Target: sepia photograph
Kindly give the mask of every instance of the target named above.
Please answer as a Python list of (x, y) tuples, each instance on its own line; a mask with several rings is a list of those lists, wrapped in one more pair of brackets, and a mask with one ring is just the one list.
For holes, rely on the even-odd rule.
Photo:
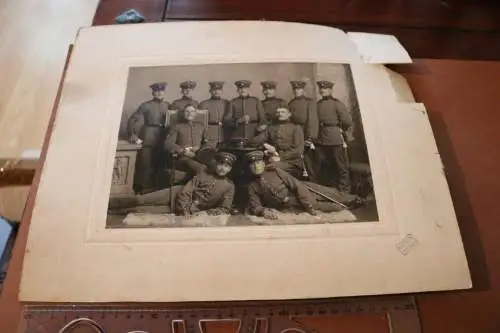
[(213, 64), (130, 68), (117, 143), (107, 217), (106, 228), (255, 226), (368, 222), (378, 221), (378, 216), (374, 188), (359, 106), (349, 64), (311, 63), (248, 63), (244, 64)]

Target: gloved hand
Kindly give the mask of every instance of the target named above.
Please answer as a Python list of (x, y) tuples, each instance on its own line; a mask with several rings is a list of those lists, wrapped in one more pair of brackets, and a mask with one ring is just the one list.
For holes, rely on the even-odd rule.
[(266, 130), (268, 126), (267, 124), (261, 124), (263, 125), (259, 125), (257, 128), (257, 131), (260, 132), (262, 132)]
[(138, 136), (134, 133), (130, 134), (129, 138), (129, 142), (133, 144), (136, 144), (138, 140), (140, 140)]
[(188, 147), (190, 148), (186, 148), (182, 151), (182, 155), (186, 156), (187, 157), (193, 158), (195, 157), (195, 153), (192, 149), (192, 148)]
[(272, 156), (268, 159), (269, 163), (275, 163), (280, 161), (280, 159), (279, 155), (274, 155)]
[(276, 148), (273, 146), (267, 143), (264, 143), (263, 146), (265, 150), (268, 154), (276, 154), (277, 152)]
[(315, 148), (315, 146), (313, 142), (309, 140), (307, 140), (304, 142), (304, 146), (309, 149), (314, 150)]
[(263, 212), (263, 217), (267, 219), (273, 220), (277, 220), (278, 219), (278, 215), (274, 211), (267, 209), (266, 208)]
[(201, 211), (199, 207), (198, 208), (198, 203), (199, 202), (195, 201), (191, 204), (190, 208), (190, 212), (191, 214), (195, 214)]

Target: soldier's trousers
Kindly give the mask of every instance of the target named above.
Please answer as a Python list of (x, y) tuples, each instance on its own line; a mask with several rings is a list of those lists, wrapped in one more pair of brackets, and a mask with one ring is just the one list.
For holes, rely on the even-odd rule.
[(152, 188), (155, 174), (158, 168), (158, 164), (159, 160), (158, 158), (159, 148), (152, 146), (145, 146), (138, 152), (134, 184), (140, 189), (138, 190), (144, 190)]
[[(177, 195), (184, 186), (173, 186), (168, 188), (167, 188), (137, 196), (138, 205), (169, 205), (171, 200), (176, 200)], [(170, 197), (173, 196), (173, 198)]]
[(340, 144), (335, 146), (318, 146), (317, 149), (319, 149), (325, 160), (323, 162), (327, 165), (332, 168), (332, 173), (328, 172), (328, 176), (331, 176), (333, 183), (332, 185), (336, 186), (339, 190), (346, 193), (350, 193), (350, 176), (349, 159), (346, 150)]

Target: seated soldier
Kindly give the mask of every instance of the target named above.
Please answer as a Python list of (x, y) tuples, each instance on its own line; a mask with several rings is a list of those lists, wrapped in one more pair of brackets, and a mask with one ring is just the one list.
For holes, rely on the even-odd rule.
[(201, 171), (205, 168), (205, 165), (196, 159), (197, 153), (203, 145), (207, 142), (206, 130), (203, 124), (195, 121), (197, 111), (194, 105), (188, 104), (184, 109), (179, 111), (178, 115), (179, 123), (169, 130), (169, 132), (165, 141), (165, 149), (171, 153), (175, 160), (175, 169), (184, 171), (193, 175)]
[(290, 173), (295, 176), (300, 176), (303, 166), (302, 156), (304, 151), (304, 141), (303, 130), (299, 125), (293, 124), (290, 120), (291, 114), (288, 108), (281, 106), (276, 109), (276, 121), (263, 132), (252, 139), (249, 143), (253, 145), (258, 144), (264, 144), (265, 153), (269, 158), (269, 162), (275, 164), (275, 166)]
[(175, 204), (175, 213), (179, 215), (189, 215), (204, 211), (211, 215), (229, 214), (232, 204), (235, 191), (233, 183), (227, 177), (236, 158), (232, 153), (221, 152), (216, 155), (214, 164), (199, 173), (184, 186), (175, 186), (146, 194), (142, 195), (114, 197), (110, 198), (109, 203), (109, 209), (116, 209), (131, 208), (139, 206), (166, 206), (167, 212), (171, 212), (169, 205), (172, 200)]
[(248, 209), (250, 214), (261, 216), (271, 219), (277, 218), (270, 208), (285, 212), (288, 211), (296, 212), (297, 210), (306, 212), (312, 215), (316, 215), (317, 211), (328, 212), (341, 211), (359, 203), (357, 197), (351, 196), (348, 198), (339, 196), (339, 192), (334, 189), (316, 184), (306, 184), (298, 180), (285, 171), (272, 164), (266, 165), (264, 158), (264, 153), (260, 151), (249, 152), (245, 157), (249, 163), (250, 170), (254, 177), (248, 187), (248, 194), (249, 198)]

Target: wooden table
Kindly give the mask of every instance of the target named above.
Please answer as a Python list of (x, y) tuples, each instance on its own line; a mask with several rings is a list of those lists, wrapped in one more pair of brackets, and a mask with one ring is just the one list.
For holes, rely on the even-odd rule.
[[(414, 64), (395, 68), (408, 79), (418, 101), (425, 102), (442, 157), (454, 201), (475, 287), (469, 291), (423, 294), (417, 296), (424, 333), (479, 333), (498, 332), (500, 325), (500, 218), (500, 178), (496, 175), (500, 161), (500, 128), (500, 114), (498, 106), (500, 102), (500, 63), (488, 62), (472, 62), (448, 60), (419, 60)], [(20, 318), (21, 306), (17, 299), (19, 281), (33, 197), (28, 199), (28, 209), (23, 219), (5, 286), (0, 299), (0, 332), (15, 332)], [(39, 181), (36, 175), (35, 184)]]

